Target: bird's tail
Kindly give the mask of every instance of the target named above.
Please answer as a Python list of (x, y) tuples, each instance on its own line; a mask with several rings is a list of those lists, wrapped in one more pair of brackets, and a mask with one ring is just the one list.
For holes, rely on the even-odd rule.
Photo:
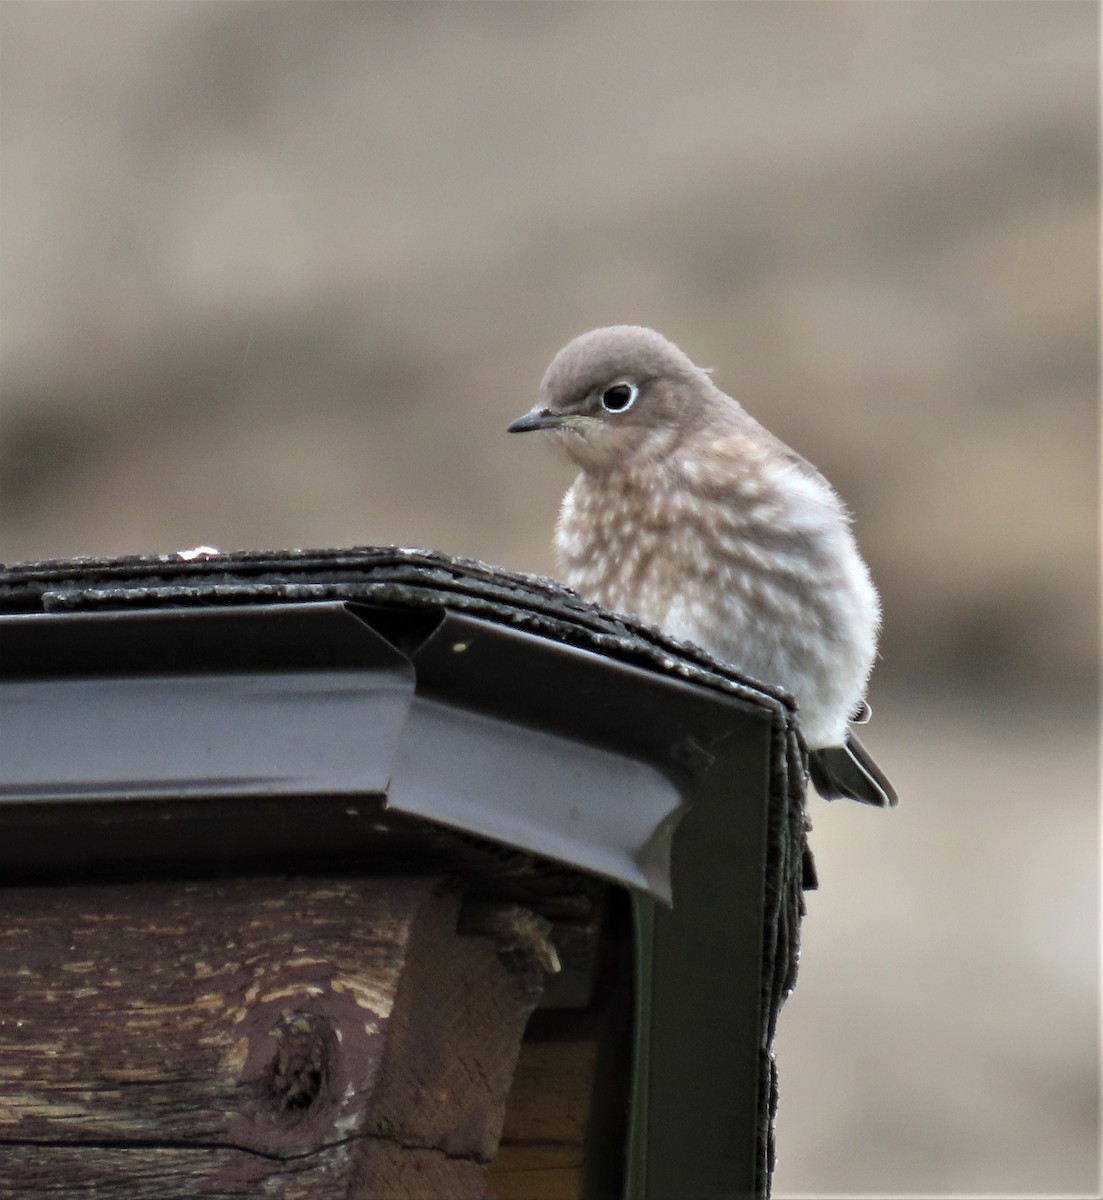
[(809, 753), (809, 772), (817, 792), (826, 799), (847, 798), (879, 807), (896, 806), (898, 798), (894, 788), (853, 733), (848, 733), (846, 745), (821, 748)]

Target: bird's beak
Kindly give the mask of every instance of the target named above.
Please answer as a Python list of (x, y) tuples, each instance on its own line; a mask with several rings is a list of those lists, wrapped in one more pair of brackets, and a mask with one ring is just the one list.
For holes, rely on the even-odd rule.
[(513, 433), (560, 428), (566, 420), (565, 414), (555, 413), (547, 409), (541, 409), (537, 408), (516, 419), (508, 426), (507, 431)]

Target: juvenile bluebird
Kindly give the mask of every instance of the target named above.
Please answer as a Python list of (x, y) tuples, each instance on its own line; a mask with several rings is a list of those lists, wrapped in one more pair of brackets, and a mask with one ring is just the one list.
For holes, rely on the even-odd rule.
[(550, 431), (581, 471), (563, 501), (553, 543), (567, 583), (584, 597), (699, 646), (750, 679), (783, 686), (796, 700), (815, 787), (826, 798), (847, 797), (882, 806), (896, 803), (895, 791), (848, 728), (869, 714), (863, 698), (875, 655), (880, 621), (879, 598), (851, 531), (849, 516), (837, 493), (817, 469), (763, 427), (676, 346), (649, 327), (622, 325), (593, 330), (570, 341), (550, 362), (533, 409), (509, 425), (509, 432)]

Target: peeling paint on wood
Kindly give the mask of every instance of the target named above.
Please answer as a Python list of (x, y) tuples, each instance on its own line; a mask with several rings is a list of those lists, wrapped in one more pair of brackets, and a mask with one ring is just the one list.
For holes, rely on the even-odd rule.
[(437, 880), (377, 877), (361, 879), (269, 879), (0, 889), (0, 1197), (71, 1197), (103, 1194), (124, 1200), (194, 1197), (482, 1197), (485, 1169), (496, 1149), (521, 1036), (537, 995), (530, 974), (509, 971), (491, 938), (456, 933), (460, 899)]

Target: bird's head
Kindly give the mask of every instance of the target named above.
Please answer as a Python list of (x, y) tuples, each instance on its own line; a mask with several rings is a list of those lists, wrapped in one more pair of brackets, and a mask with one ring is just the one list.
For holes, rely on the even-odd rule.
[(541, 383), (536, 406), (509, 426), (509, 432), (554, 431), (569, 456), (587, 471), (607, 470), (625, 462), (660, 461), (688, 435), (707, 422), (720, 394), (704, 370), (696, 366), (678, 347), (653, 330), (639, 326), (622, 325), (595, 329), (572, 340), (554, 357)]

